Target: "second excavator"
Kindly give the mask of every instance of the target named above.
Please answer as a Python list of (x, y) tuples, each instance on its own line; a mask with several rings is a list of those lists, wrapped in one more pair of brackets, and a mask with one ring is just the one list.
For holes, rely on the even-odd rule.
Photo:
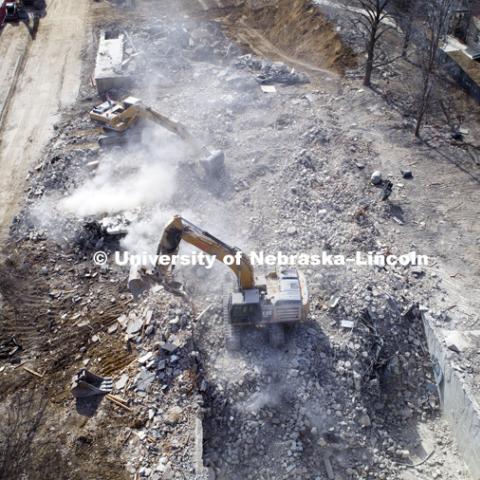
[[(166, 225), (157, 250), (157, 255), (172, 258), (177, 254), (182, 240), (194, 246), (228, 266), (236, 276), (237, 284), (235, 291), (225, 296), (223, 307), (225, 342), (228, 349), (238, 349), (241, 344), (240, 328), (250, 325), (268, 328), (270, 341), (273, 346), (282, 346), (285, 341), (285, 326), (305, 320), (309, 308), (307, 287), (303, 274), (294, 267), (278, 267), (277, 271), (264, 275), (256, 276), (250, 258), (236, 247), (232, 247), (178, 215)], [(157, 272), (164, 279), (172, 278), (173, 262), (163, 262), (157, 268)]]
[(181, 123), (171, 119), (150, 107), (143, 104), (141, 100), (130, 95), (121, 101), (116, 101), (108, 100), (99, 105), (95, 106), (90, 112), (90, 118), (95, 121), (103, 124), (105, 128), (118, 134), (122, 134), (135, 124), (142, 119), (147, 120), (162, 127), (176, 135), (188, 145), (193, 153), (200, 159), (199, 162), (208, 174), (216, 177), (223, 173), (225, 156), (222, 150), (211, 149), (204, 145), (189, 133), (188, 129)]

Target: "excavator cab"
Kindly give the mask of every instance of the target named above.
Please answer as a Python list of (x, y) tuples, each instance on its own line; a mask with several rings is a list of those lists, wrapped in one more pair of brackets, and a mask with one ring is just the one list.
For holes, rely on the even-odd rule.
[(138, 119), (139, 106), (141, 102), (138, 98), (130, 96), (119, 102), (108, 100), (99, 105), (95, 106), (90, 112), (90, 118), (103, 124), (105, 128), (121, 133), (125, 131), (130, 127), (132, 123)]

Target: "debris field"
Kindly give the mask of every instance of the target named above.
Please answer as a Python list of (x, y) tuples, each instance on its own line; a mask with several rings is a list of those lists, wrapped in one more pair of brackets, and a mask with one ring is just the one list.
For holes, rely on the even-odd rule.
[[(5, 420), (0, 445), (25, 454), (0, 472), (7, 478), (106, 479), (337, 479), (471, 479), (442, 412), (421, 315), (427, 311), (446, 325), (451, 311), (449, 273), (464, 268), (460, 288), (473, 293), (479, 266), (465, 266), (478, 252), (478, 232), (470, 226), (478, 214), (475, 205), (451, 211), (457, 186), (463, 199), (476, 198), (475, 182), (461, 184), (463, 172), (440, 160), (440, 150), (459, 159), (464, 170), (473, 168), (471, 156), (451, 143), (446, 130), (433, 122), (427, 127), (434, 147), (412, 143), (409, 119), (373, 91), (363, 88), (357, 78), (361, 59), (328, 14), (310, 2), (230, 2), (138, 0), (134, 2), (91, 2), (78, 71), (80, 81), (77, 99), (59, 113), (41, 155), (31, 165), (20, 206), (10, 226), (0, 268), (0, 399)], [(234, 285), (234, 276), (219, 261), (211, 270), (198, 266), (178, 266), (174, 278), (183, 285), (180, 294), (159, 282), (137, 297), (128, 288), (129, 267), (114, 264), (114, 252), (155, 253), (165, 222), (178, 212), (226, 242), (250, 251), (356, 256), (357, 251), (399, 255), (414, 251), (436, 259), (429, 266), (302, 266), (308, 282), (311, 309), (307, 320), (288, 329), (286, 343), (279, 348), (269, 345), (265, 329), (245, 328), (238, 352), (224, 348), (222, 296)], [(143, 119), (120, 136), (104, 130), (87, 115), (94, 105), (131, 96), (182, 124), (207, 147), (225, 152), (224, 171), (214, 174), (175, 135)], [(103, 95), (92, 83), (99, 37), (122, 38), (126, 48), (117, 76), (126, 79)], [(72, 398), (70, 380), (82, 368), (113, 380), (110, 394), (100, 397)], [(7, 411), (19, 411), (25, 421), (20, 426), (38, 424), (28, 449), (23, 446), (30, 433), (16, 435), (20, 420)], [(455, 239), (463, 250), (461, 257), (446, 261), (445, 248)], [(473, 376), (479, 369), (473, 357), (463, 368)], [(100, 266), (91, 259), (100, 250), (109, 260)], [(475, 319), (460, 309), (459, 318), (473, 327)], [(428, 190), (436, 181), (446, 185), (443, 190)], [(453, 225), (451, 232), (442, 227), (442, 222)]]

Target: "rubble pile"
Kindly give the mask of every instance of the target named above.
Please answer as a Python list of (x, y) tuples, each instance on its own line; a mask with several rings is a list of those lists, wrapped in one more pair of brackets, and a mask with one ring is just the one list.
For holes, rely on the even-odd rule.
[(120, 396), (131, 399), (129, 405), (135, 410), (137, 419), (124, 456), (127, 470), (133, 475), (137, 473), (142, 478), (156, 479), (171, 478), (200, 478), (203, 473), (203, 465), (196, 455), (197, 424), (202, 418), (202, 399), (199, 393), (199, 367), (192, 334), (194, 323), (190, 307), (181, 300), (176, 299), (160, 289), (155, 289), (151, 294), (128, 312), (118, 317), (118, 328), (125, 336), (127, 342), (135, 346), (137, 353), (136, 365), (118, 377), (113, 387)]
[[(96, 419), (83, 430), (67, 426), (68, 437), (63, 448), (76, 448), (80, 445), (95, 445), (100, 448), (103, 437), (99, 434), (106, 425), (117, 432), (119, 442), (110, 442), (110, 455), (122, 459), (127, 473), (150, 479), (177, 478), (202, 478), (204, 471), (201, 455), (201, 438), (202, 398), (200, 394), (201, 373), (193, 337), (195, 318), (190, 305), (159, 287), (154, 288), (150, 295), (136, 303), (126, 291), (125, 273), (120, 270), (80, 268), (74, 254), (60, 251), (54, 259), (51, 246), (45, 241), (38, 241), (29, 246), (25, 240), (22, 249), (30, 248), (30, 257), (36, 247), (38, 267), (29, 269), (29, 277), (24, 277), (23, 266), (12, 261), (9, 277), (21, 291), (24, 303), (19, 307), (8, 285), (0, 285), (5, 300), (2, 310), (2, 336), (10, 334), (9, 340), (2, 347), (2, 361), (0, 377), (5, 394), (33, 375), (37, 376), (57, 410), (65, 408), (67, 417), (75, 413)], [(95, 374), (111, 377), (112, 401), (108, 397), (100, 401), (72, 404), (72, 398), (67, 395), (70, 379), (80, 370), (87, 368)], [(77, 469), (88, 472), (96, 467), (93, 462), (88, 469), (74, 462), (71, 478), (79, 478)], [(25, 372), (19, 376), (18, 365), (25, 365)], [(37, 313), (33, 320), (30, 313), (32, 308)], [(21, 343), (13, 334), (20, 333)], [(39, 335), (47, 341), (38, 343)], [(47, 250), (50, 262), (44, 261)], [(19, 332), (17, 321), (23, 325)]]
[(276, 83), (289, 85), (310, 83), (308, 76), (305, 73), (299, 72), (281, 62), (273, 62), (254, 56), (251, 54), (247, 54), (239, 57), (233, 64), (238, 68), (245, 68), (247, 67), (254, 72), (256, 72), (256, 79), (261, 84), (274, 84)]
[[(9, 339), (15, 336), (22, 348), (10, 343), (1, 350), (30, 361), (54, 384), (52, 398), (66, 410), (75, 408), (65, 393), (69, 379), (81, 367), (113, 378), (113, 393), (122, 405), (102, 401), (97, 414), (121, 440), (112, 454), (122, 460), (131, 479), (218, 479), (394, 479), (424, 457), (419, 427), (438, 428), (439, 405), (418, 310), (438, 281), (419, 267), (298, 266), (307, 274), (312, 310), (307, 322), (290, 329), (286, 345), (278, 350), (268, 345), (264, 330), (243, 332), (241, 351), (229, 352), (224, 349), (220, 292), (225, 273), (206, 273), (199, 267), (190, 278), (180, 270), (191, 304), (156, 284), (149, 293), (135, 299), (127, 289), (128, 268), (92, 265), (91, 255), (98, 248), (109, 254), (124, 247), (123, 241), (142, 220), (153, 225), (149, 240), (158, 241), (162, 224), (154, 221), (156, 213), (189, 212), (210, 230), (247, 249), (269, 252), (354, 255), (358, 252), (397, 252), (395, 230), (405, 221), (401, 209), (379, 199), (383, 180), (394, 181), (393, 199), (402, 195), (402, 172), (382, 172), (377, 187), (370, 178), (380, 166), (371, 142), (340, 123), (338, 105), (341, 100), (344, 108), (360, 94), (344, 85), (325, 91), (313, 90), (307, 77), (282, 64), (242, 54), (214, 22), (200, 23), (182, 16), (175, 19), (158, 14), (154, 19), (127, 22), (130, 41), (135, 47), (137, 67), (143, 65), (143, 79), (130, 92), (111, 92), (119, 97), (128, 93), (165, 109), (226, 151), (224, 176), (211, 181), (183, 164), (168, 167), (175, 170), (175, 192), (163, 201), (137, 205), (132, 212), (107, 212), (83, 218), (61, 216), (55, 224), (39, 222), (38, 206), (54, 204), (94, 176), (107, 154), (123, 160), (147, 144), (158, 145), (147, 136), (140, 145), (128, 139), (126, 147), (97, 145), (101, 131), (85, 114), (98, 99), (86, 96), (69, 119), (57, 124), (57, 136), (47, 149), (46, 160), (31, 173), (27, 204), (13, 226), (12, 235), (28, 262), (21, 274), (23, 303), (4, 288)], [(438, 432), (435, 460), (427, 460), (415, 470), (416, 474), (433, 469), (446, 479), (458, 478), (443, 461), (452, 444), (447, 432)], [(15, 332), (19, 318), (33, 333)], [(77, 428), (69, 440), (79, 442), (84, 426)], [(261, 90), (263, 84), (282, 84), (278, 90)]]
[[(200, 342), (207, 385), (206, 452), (205, 464), (214, 468), (220, 478), (258, 478), (258, 471), (266, 478), (326, 478), (329, 467), (342, 478), (390, 478), (398, 469), (398, 462), (407, 462), (420, 443), (410, 435), (416, 416), (426, 423), (438, 415), (439, 405), (434, 380), (428, 372), (430, 364), (423, 336), (421, 320), (418, 316), (402, 317), (397, 304), (372, 319), (367, 313), (347, 315), (338, 306), (315, 311), (309, 323), (292, 330), (286, 347), (278, 351), (266, 345), (265, 335), (258, 331), (244, 333), (242, 351), (235, 354), (226, 353), (211, 332), (205, 342)], [(384, 306), (385, 298), (380, 296), (370, 307)], [(204, 322), (210, 324), (220, 323), (214, 318), (206, 317)]]

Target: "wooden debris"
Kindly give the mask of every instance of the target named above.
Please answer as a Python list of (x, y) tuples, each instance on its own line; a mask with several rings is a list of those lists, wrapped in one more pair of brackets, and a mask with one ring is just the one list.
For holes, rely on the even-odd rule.
[(22, 366), (23, 369), (29, 373), (40, 378), (43, 378), (44, 375), (37, 372), (33, 370), (28, 367), (24, 366)]
[(134, 412), (132, 411), (134, 410), (126, 405), (126, 401), (116, 396), (111, 394), (107, 394), (106, 397), (107, 398), (114, 403), (119, 406), (130, 412)]

